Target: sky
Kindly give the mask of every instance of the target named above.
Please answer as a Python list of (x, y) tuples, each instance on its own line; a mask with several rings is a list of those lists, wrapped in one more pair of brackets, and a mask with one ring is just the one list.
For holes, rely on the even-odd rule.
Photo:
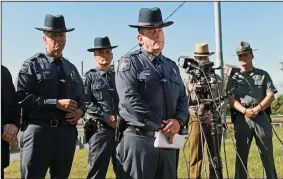
[[(81, 73), (81, 63), (83, 60), (84, 66), (84, 73), (90, 69), (95, 67), (96, 63), (93, 58), (93, 53), (87, 52), (87, 48), (93, 48), (94, 38), (108, 36), (112, 45), (119, 45), (113, 51), (114, 55), (113, 59), (115, 63), (133, 47), (137, 44), (137, 30), (128, 26), (130, 24), (137, 24), (139, 9), (144, 8), (160, 7), (164, 20), (183, 2), (2, 2), (2, 64), (10, 70), (14, 81), (23, 62), (34, 54), (45, 50), (45, 45), (42, 39), (42, 32), (35, 29), (34, 27), (43, 27), (45, 15), (50, 14), (56, 15), (60, 14), (64, 15), (67, 28), (75, 28), (75, 30), (67, 33), (67, 43), (63, 53), (63, 56), (73, 63)], [(283, 25), (282, 21), (283, 13), (283, 2), (221, 2), (221, 11), (223, 58), (225, 64), (239, 65), (237, 56), (234, 56), (237, 44), (241, 41), (248, 41), (254, 49), (258, 49), (255, 53), (254, 66), (268, 71), (279, 93), (283, 93), (283, 81), (280, 61), (283, 61), (281, 49), (283, 49)], [(210, 51), (216, 52), (215, 41), (214, 2), (186, 2), (175, 14), (168, 19), (174, 21), (174, 25), (164, 28), (165, 38), (165, 47), (163, 51), (164, 55), (177, 62), (179, 56), (188, 55), (194, 52), (195, 43), (202, 42), (208, 42)], [(210, 58), (215, 64), (215, 55)], [(184, 74), (182, 68), (180, 73)]]

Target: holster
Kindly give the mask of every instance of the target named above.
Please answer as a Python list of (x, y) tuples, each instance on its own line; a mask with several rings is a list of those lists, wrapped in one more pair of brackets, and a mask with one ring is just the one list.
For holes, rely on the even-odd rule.
[(123, 132), (126, 130), (127, 126), (127, 124), (125, 120), (118, 115), (117, 116), (117, 121), (115, 133), (115, 141), (117, 145), (121, 140), (123, 136)]
[(27, 124), (29, 120), (28, 114), (26, 109), (22, 108), (21, 107), (21, 112), (20, 125), (20, 129), (21, 131), (25, 131), (27, 127)]
[(85, 142), (88, 143), (88, 142), (92, 136), (96, 133), (98, 129), (97, 128), (96, 122), (91, 119), (87, 119), (84, 121), (86, 121), (84, 125), (84, 130)]
[(233, 124), (235, 122), (236, 118), (237, 110), (233, 109), (235, 108), (230, 107), (231, 121)]

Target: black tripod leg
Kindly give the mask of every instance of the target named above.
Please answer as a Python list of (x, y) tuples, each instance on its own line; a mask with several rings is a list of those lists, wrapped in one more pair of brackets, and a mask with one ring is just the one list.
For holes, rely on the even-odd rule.
[(214, 156), (213, 161), (216, 167), (216, 171), (217, 177), (219, 179), (223, 179), (222, 166), (222, 164), (220, 154), (220, 145), (222, 130), (221, 132), (221, 127), (213, 118), (212, 121), (212, 137), (214, 149), (215, 157)]

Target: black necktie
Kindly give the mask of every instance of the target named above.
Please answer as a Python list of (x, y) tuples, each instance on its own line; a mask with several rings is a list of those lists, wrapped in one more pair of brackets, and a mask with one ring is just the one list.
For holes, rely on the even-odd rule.
[(108, 82), (109, 90), (112, 100), (112, 109), (115, 114), (116, 114), (117, 110), (117, 108), (115, 104), (117, 103), (115, 103), (117, 100), (117, 96), (118, 98), (117, 92), (116, 94), (114, 83), (113, 85), (111, 78), (111, 74), (109, 72), (105, 72), (107, 73), (104, 73), (106, 78), (107, 84)]
[(160, 75), (161, 80), (162, 84), (164, 97), (166, 113), (166, 120), (173, 117), (174, 113), (173, 104), (172, 95), (170, 89), (169, 83), (167, 78), (163, 66), (162, 68), (162, 63), (160, 57), (156, 57), (153, 62), (155, 65)]
[(56, 58), (54, 61), (54, 62), (57, 66), (57, 80), (59, 85), (58, 86), (58, 99), (68, 98), (69, 97), (64, 94), (66, 94), (66, 90), (69, 90), (67, 89), (66, 88), (66, 79), (65, 74), (62, 63), (61, 58)]
[(106, 79), (108, 83), (109, 87), (110, 92), (111, 91), (114, 90), (114, 86), (111, 80), (111, 75), (107, 72), (106, 74), (105, 72)]

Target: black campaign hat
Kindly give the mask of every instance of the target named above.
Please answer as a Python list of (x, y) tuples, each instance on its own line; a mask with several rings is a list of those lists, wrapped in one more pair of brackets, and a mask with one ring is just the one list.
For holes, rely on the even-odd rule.
[(236, 55), (240, 55), (246, 53), (252, 52), (257, 50), (259, 49), (253, 49), (249, 43), (245, 41), (242, 41), (237, 45), (236, 50)]
[(45, 16), (44, 27), (42, 28), (36, 27), (35, 29), (42, 31), (49, 32), (69, 32), (74, 30), (76, 28), (66, 28), (65, 23), (64, 16), (62, 15), (57, 15), (55, 16), (48, 14)]
[(162, 16), (162, 14), (160, 8), (156, 7), (154, 8), (141, 8), (139, 12), (139, 16), (138, 23), (137, 25), (129, 25), (130, 27), (137, 28), (151, 28), (166, 27), (171, 25), (175, 22), (172, 21), (164, 22)]
[(98, 49), (112, 49), (117, 47), (117, 45), (115, 46), (111, 46), (111, 44), (109, 39), (106, 35), (105, 37), (96, 37), (94, 40), (94, 48), (87, 49), (87, 51), (92, 52), (93, 52)]

